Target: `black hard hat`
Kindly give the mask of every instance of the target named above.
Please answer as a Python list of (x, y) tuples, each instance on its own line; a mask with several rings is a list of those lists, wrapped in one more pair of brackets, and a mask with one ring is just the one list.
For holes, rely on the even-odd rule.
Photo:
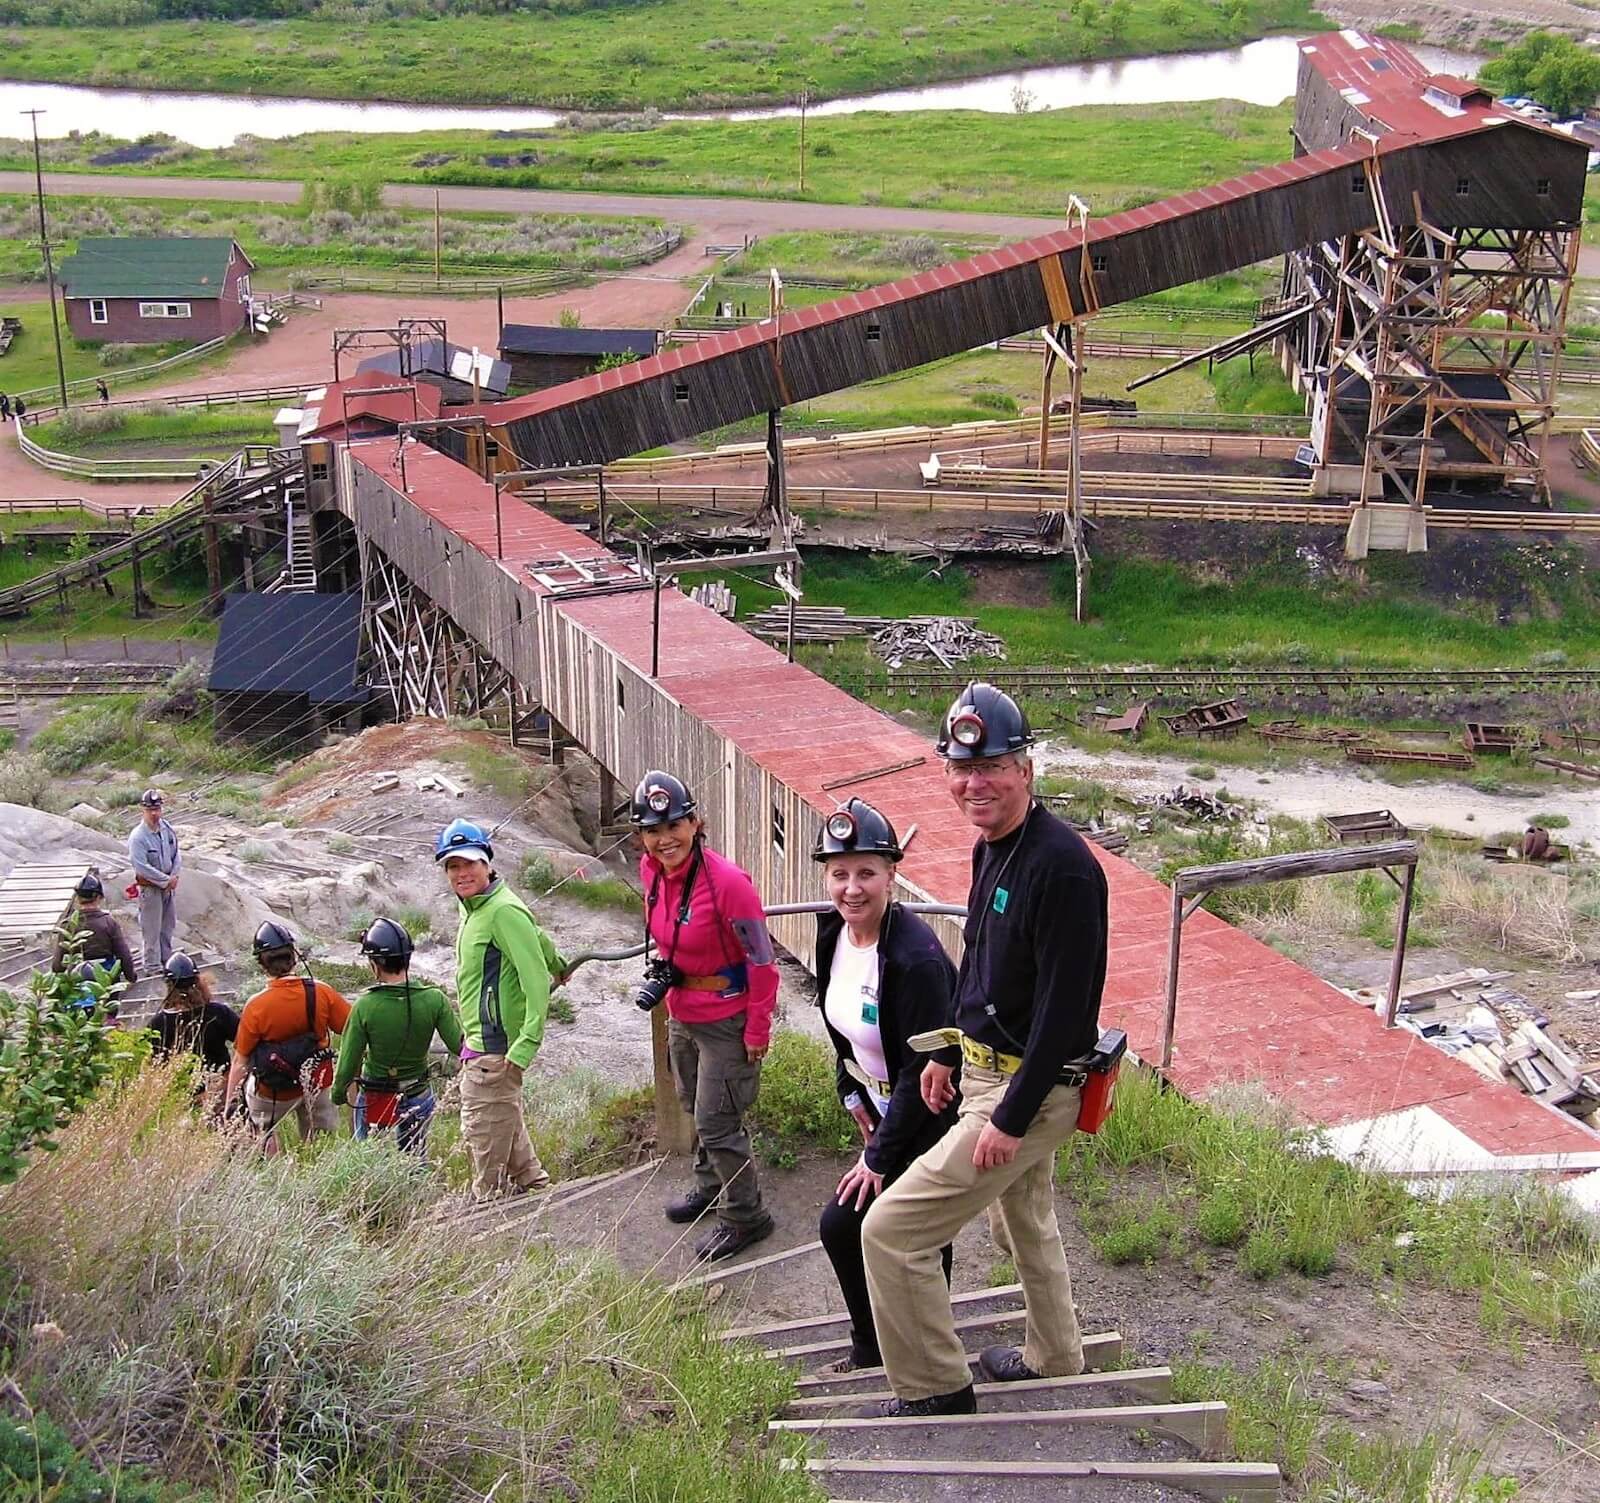
[(695, 812), (697, 805), (693, 795), (680, 779), (664, 771), (652, 770), (645, 774), (636, 787), (631, 802), (631, 819), (635, 826), (645, 828), (672, 822)]
[(252, 945), (253, 952), (258, 958), (266, 954), (294, 948), (296, 943), (293, 934), (283, 925), (275, 921), (266, 921), (259, 926), (253, 938)]
[(937, 754), (949, 760), (969, 760), (1001, 756), (1022, 750), (1033, 744), (1035, 737), (1027, 718), (1013, 698), (990, 684), (973, 681), (962, 691), (948, 711), (936, 744)]
[(104, 893), (103, 883), (98, 875), (92, 871), (86, 873), (79, 881), (74, 890), (77, 896), (86, 899), (95, 899), (103, 897)]
[(139, 803), (144, 807), (162, 807), (164, 802), (162, 791), (157, 788), (151, 787), (142, 792)]
[(414, 948), (413, 941), (406, 928), (390, 918), (378, 918), (367, 929), (362, 939), (360, 948), (363, 955), (380, 962), (389, 970), (399, 970), (408, 966)]
[(903, 852), (893, 825), (881, 811), (860, 798), (850, 798), (845, 805), (828, 816), (821, 824), (812, 851), (812, 860), (821, 863), (836, 855), (881, 855), (896, 863), (902, 858)]
[(171, 955), (163, 968), (165, 977), (169, 984), (181, 988), (192, 986), (199, 978), (199, 968), (191, 956), (184, 952), (178, 951)]

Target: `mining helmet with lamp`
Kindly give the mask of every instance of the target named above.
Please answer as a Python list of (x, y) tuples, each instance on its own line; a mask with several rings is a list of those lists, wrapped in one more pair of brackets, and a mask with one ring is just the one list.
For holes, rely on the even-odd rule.
[(685, 783), (671, 774), (651, 769), (637, 784), (631, 800), (631, 821), (636, 827), (647, 828), (669, 823), (695, 813), (697, 802)]
[(853, 798), (824, 819), (813, 846), (812, 860), (821, 863), (840, 855), (882, 855), (894, 863), (902, 859), (903, 851), (892, 824), (880, 810), (858, 798)]
[(1022, 750), (1033, 744), (1035, 737), (1026, 717), (1014, 699), (994, 686), (983, 682), (973, 682), (964, 689), (949, 709), (936, 745), (937, 754), (948, 760), (959, 761), (1001, 756)]
[(104, 888), (101, 878), (94, 871), (88, 871), (80, 878), (74, 889), (76, 896), (81, 899), (88, 901), (102, 898), (104, 894)]
[(186, 990), (196, 984), (199, 978), (199, 968), (191, 956), (185, 952), (177, 951), (170, 956), (163, 968), (165, 978), (169, 984), (181, 990)]
[(264, 956), (288, 950), (292, 951), (296, 945), (295, 937), (285, 925), (270, 920), (262, 923), (255, 932), (252, 941), (252, 950), (258, 959)]
[(488, 834), (477, 824), (464, 818), (458, 818), (445, 827), (436, 839), (434, 849), (435, 862), (448, 861), (452, 856), (488, 863), (493, 862), (493, 851)]

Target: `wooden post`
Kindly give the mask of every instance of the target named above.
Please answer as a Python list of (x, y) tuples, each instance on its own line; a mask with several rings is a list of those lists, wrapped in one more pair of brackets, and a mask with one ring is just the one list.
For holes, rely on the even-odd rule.
[(608, 546), (608, 520), (604, 470), (602, 465), (597, 471), (597, 500), (598, 512), (597, 519), (598, 539), (602, 547)]
[(597, 764), (599, 779), (598, 801), (599, 805), (599, 824), (602, 829), (609, 825), (614, 816), (617, 802), (616, 781), (611, 771), (602, 764)]
[(668, 1054), (666, 1009), (662, 1004), (651, 1011), (650, 1018), (654, 1080), (657, 1151), (685, 1154), (692, 1150), (694, 1138), (693, 1123), (680, 1104), (672, 1078)]
[(1406, 951), (1416, 869), (1414, 865), (1407, 865), (1404, 870), (1384, 1017), (1385, 1027), (1394, 1027), (1398, 1012), (1400, 987)]
[[(209, 485), (203, 494), (202, 505), (207, 519), (204, 528), (204, 539), (207, 579), (207, 594), (206, 615), (215, 616), (221, 608), (222, 581), (218, 532), (213, 516), (213, 490)], [(289, 551), (289, 543), (286, 535), (286, 558)]]
[(434, 209), (435, 231), (434, 242), (435, 282), (442, 281), (441, 257), (442, 253), (442, 232), (440, 190), (436, 189)]
[(144, 594), (142, 580), (142, 560), (139, 548), (135, 544), (131, 556), (133, 604), (133, 615), (137, 620), (145, 616)]
[(1164, 1070), (1170, 1067), (1174, 1040), (1182, 930), (1185, 904), (1177, 884), (1173, 887), (1171, 920), (1165, 989), (1165, 1007), (1159, 1067)]

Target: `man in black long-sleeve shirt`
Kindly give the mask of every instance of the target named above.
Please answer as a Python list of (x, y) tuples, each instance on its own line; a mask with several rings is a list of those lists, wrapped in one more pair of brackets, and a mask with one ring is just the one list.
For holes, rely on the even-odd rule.
[(972, 1412), (975, 1404), (968, 1361), (954, 1325), (938, 1251), (970, 1218), (996, 1203), (1028, 1307), (1024, 1346), (987, 1348), (979, 1359), (983, 1376), (992, 1381), (1075, 1375), (1083, 1369), (1082, 1342), (1053, 1204), (1054, 1153), (1075, 1131), (1084, 1076), (1078, 1063), (1097, 1046), (1099, 1005), (1106, 970), (1107, 888), (1100, 866), (1083, 839), (1033, 800), (1032, 732), (1015, 701), (989, 685), (973, 684), (951, 706), (939, 744), (952, 796), (978, 832), (955, 1011), (962, 1046), (936, 1053), (922, 1075), (923, 1098), (938, 1112), (955, 1095), (954, 1070), (964, 1059), (959, 1123), (882, 1195), (862, 1228), (869, 1287), (889, 1382), (896, 1397), (875, 1412), (906, 1417)]

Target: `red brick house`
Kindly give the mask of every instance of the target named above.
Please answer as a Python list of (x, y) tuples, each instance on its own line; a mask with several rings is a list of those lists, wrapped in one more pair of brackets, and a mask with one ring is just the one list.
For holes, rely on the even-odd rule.
[(76, 254), (66, 259), (60, 271), (69, 328), (76, 339), (87, 342), (163, 343), (177, 341), (193, 345), (235, 332), (248, 321), (252, 263), (232, 238), (123, 237), (80, 240)]

